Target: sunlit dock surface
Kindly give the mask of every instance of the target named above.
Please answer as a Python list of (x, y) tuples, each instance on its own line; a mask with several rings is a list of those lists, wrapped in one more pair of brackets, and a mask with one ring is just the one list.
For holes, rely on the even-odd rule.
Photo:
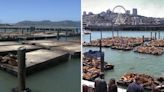
[(6, 54), (10, 52), (12, 53), (16, 53), (17, 49), (20, 47), (25, 47), (26, 49), (26, 51), (31, 51), (39, 49), (43, 48), (42, 47), (31, 45), (9, 45), (7, 46), (0, 46), (0, 54), (5, 54), (6, 52)]
[(5, 42), (0, 42), (0, 46), (4, 46), (13, 45), (19, 45), (20, 43), (12, 41), (9, 41)]
[(36, 44), (34, 45), (38, 46), (50, 49), (56, 51), (57, 50), (67, 52), (74, 56), (79, 57), (80, 57), (81, 46), (79, 41), (76, 40), (76, 41), (71, 40), (73, 41), (64, 41), (50, 40), (34, 40), (32, 41), (27, 41), (24, 43), (31, 44)]

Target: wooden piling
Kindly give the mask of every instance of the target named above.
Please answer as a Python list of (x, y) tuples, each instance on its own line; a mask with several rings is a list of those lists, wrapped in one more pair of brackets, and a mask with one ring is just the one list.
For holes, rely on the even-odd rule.
[(152, 33), (151, 31), (150, 35), (151, 41), (152, 39)]
[(65, 39), (67, 40), (68, 31), (66, 29), (65, 32)]
[(100, 35), (101, 35), (100, 39), (102, 39), (102, 29)]
[(117, 37), (119, 37), (119, 31), (117, 29)]
[(112, 39), (114, 36), (114, 31), (112, 29)]
[(155, 41), (157, 39), (156, 36), (156, 31), (155, 34)]
[(105, 53), (101, 52), (101, 72), (104, 73), (104, 54)]
[(58, 29), (57, 32), (57, 40), (59, 40), (59, 30), (61, 29)]
[(19, 92), (24, 92), (25, 88), (26, 90), (26, 84), (25, 86), (26, 83), (25, 79), (26, 81), (26, 66), (25, 62), (26, 54), (25, 56), (26, 50), (24, 47), (20, 47), (17, 52), (18, 56), (18, 88)]
[(88, 34), (90, 35), (90, 43), (92, 40), (92, 33)]
[(160, 39), (160, 31), (158, 31), (158, 39)]
[(102, 52), (102, 48), (101, 39), (99, 41), (99, 51)]
[(142, 38), (143, 40), (143, 44), (145, 41), (145, 39), (143, 34)]

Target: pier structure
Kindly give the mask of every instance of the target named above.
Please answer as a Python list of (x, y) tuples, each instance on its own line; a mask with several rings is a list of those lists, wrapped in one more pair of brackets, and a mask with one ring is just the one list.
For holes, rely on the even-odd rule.
[[(10, 40), (21, 40), (19, 39), (27, 40), (36, 39), (51, 38), (57, 38), (59, 40), (60, 37), (66, 37), (67, 40), (67, 37), (72, 36), (70, 37), (76, 36), (80, 36), (80, 27), (53, 27), (37, 26), (31, 26), (33, 27), (29, 26), (0, 26), (0, 31), (1, 29), (0, 33), (3, 33), (3, 35), (0, 35), (1, 39), (0, 40), (5, 40), (5, 39)], [(2, 39), (3, 37), (4, 39)]]
[(126, 30), (124, 31), (129, 30), (139, 30), (143, 31), (152, 30), (156, 30), (156, 31), (160, 30), (164, 30), (164, 25), (118, 25), (120, 26), (114, 25), (116, 26), (87, 26), (83, 29), (94, 31), (95, 29), (96, 31), (103, 30), (114, 30), (119, 28), (121, 30)]

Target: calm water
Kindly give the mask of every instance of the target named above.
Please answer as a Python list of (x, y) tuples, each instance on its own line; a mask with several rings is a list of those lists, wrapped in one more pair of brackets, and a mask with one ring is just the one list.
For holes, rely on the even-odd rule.
[[(31, 88), (33, 92), (80, 92), (80, 80), (81, 82), (80, 75), (80, 59), (71, 59), (70, 61), (63, 63), (53, 67), (54, 68), (47, 69), (43, 71), (39, 72), (36, 73), (28, 77), (27, 78), (27, 87)], [(1, 71), (0, 72), (0, 92), (11, 92), (11, 88), (12, 88), (17, 86), (17, 79), (16, 77), (9, 74), (5, 72)]]
[[(105, 61), (109, 62), (110, 63), (115, 65), (115, 69), (112, 71), (106, 72), (106, 77), (105, 77), (107, 81), (111, 78), (115, 78), (118, 79), (125, 73), (129, 72), (133, 72), (149, 74), (153, 76), (164, 76), (164, 55), (158, 56), (148, 55), (136, 53), (132, 51), (126, 51), (128, 52), (123, 51), (115, 50), (108, 48), (104, 48), (102, 49), (105, 53)], [(137, 37), (142, 37), (142, 35), (149, 36), (150, 38), (150, 31), (147, 32), (143, 31), (138, 31), (140, 32), (134, 31), (133, 32), (127, 31), (121, 31), (119, 32), (120, 36)], [(95, 39), (100, 38), (100, 32), (92, 32), (92, 39)], [(95, 47), (84, 47), (83, 50), (85, 52), (91, 49), (92, 50), (99, 50), (99, 48)], [(104, 31), (106, 32), (103, 32), (103, 37), (111, 37), (112, 35), (112, 33), (108, 31)], [(83, 35), (84, 42), (85, 41), (89, 41), (89, 35)], [(164, 36), (164, 32), (161, 31), (161, 37)]]

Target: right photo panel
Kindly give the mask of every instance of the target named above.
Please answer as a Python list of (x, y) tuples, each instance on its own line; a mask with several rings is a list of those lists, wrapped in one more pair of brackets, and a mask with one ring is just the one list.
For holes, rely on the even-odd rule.
[(164, 92), (164, 47), (164, 11), (163, 13), (164, 8), (163, 3), (164, 5), (164, 0), (150, 0), (152, 1), (146, 0), (82, 0), (82, 69), (82, 88), (83, 92)]

